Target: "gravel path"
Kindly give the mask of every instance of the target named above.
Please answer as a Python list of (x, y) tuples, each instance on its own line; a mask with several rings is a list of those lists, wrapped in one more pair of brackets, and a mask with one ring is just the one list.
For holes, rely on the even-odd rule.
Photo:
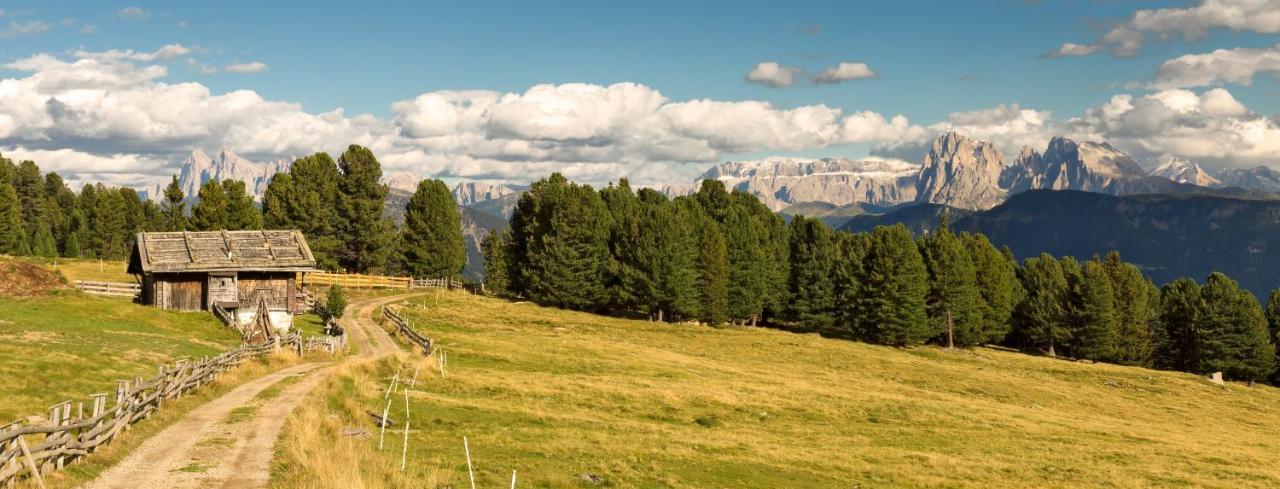
[[(288, 415), (329, 373), (333, 364), (314, 362), (291, 367), (242, 384), (220, 397), (195, 408), (174, 424), (147, 440), (120, 462), (83, 487), (90, 489), (141, 488), (252, 488), (265, 486), (269, 478), (273, 448)], [(375, 358), (396, 352), (399, 348), (386, 331), (372, 321), (371, 316), (378, 306), (411, 297), (413, 293), (352, 302), (342, 323), (352, 343), (359, 351), (358, 357)]]

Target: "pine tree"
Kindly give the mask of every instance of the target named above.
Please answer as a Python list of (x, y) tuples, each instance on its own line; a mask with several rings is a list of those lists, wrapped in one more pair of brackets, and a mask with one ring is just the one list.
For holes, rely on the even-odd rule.
[(334, 160), (326, 153), (322, 152), (298, 159), (290, 167), (290, 178), (292, 186), (291, 198), (285, 201), (290, 222), (281, 228), (301, 230), (308, 239), (308, 243), (321, 268), (332, 270), (339, 268), (338, 255), (344, 238), (340, 238), (337, 213), (338, 184), (342, 177)]
[(1114, 252), (1108, 254), (1103, 264), (1111, 283), (1113, 294), (1119, 352), (1116, 360), (1122, 364), (1143, 366), (1150, 365), (1153, 348), (1151, 321), (1156, 304), (1149, 303), (1149, 289), (1154, 286), (1142, 274), (1136, 266), (1121, 261), (1118, 253)]
[(458, 278), (466, 261), (466, 246), (461, 231), (461, 219), (456, 202), (447, 186), (441, 180), (424, 180), (419, 183), (415, 192), (406, 206), (405, 220), (401, 233), (399, 259), (404, 269), (413, 277), (445, 277)]
[(11, 160), (0, 155), (0, 184), (7, 184), (13, 187), (16, 173), (16, 169)]
[(23, 224), (23, 228), (26, 232), (25, 240), (28, 253), (33, 247), (33, 235), (45, 217), (44, 181), (39, 167), (32, 161), (24, 160), (16, 168), (13, 185), (19, 199)]
[(536, 182), (521, 196), (511, 217), (511, 245), (507, 248), (512, 292), (540, 303), (569, 308), (595, 310), (607, 303), (608, 296), (605, 284), (610, 257), (609, 246), (610, 216), (598, 193), (589, 187), (572, 184), (558, 173)]
[(640, 202), (624, 177), (616, 184), (601, 189), (599, 194), (611, 217), (609, 236), (610, 257), (605, 285), (608, 289), (610, 307), (623, 310), (633, 310), (639, 306), (651, 307), (657, 294), (651, 271), (642, 269), (645, 257), (653, 253), (653, 249), (641, 249), (646, 243), (641, 241), (640, 230), (643, 218)]
[(92, 237), (92, 248), (95, 257), (109, 260), (124, 259), (127, 253), (126, 245), (127, 235), (125, 205), (120, 193), (111, 191), (98, 184), (91, 229)]
[(726, 243), (719, 226), (709, 220), (702, 227), (699, 261), (700, 265), (698, 286), (701, 300), (701, 321), (711, 325), (719, 325), (729, 321), (729, 290), (730, 268)]
[[(1266, 308), (1266, 315), (1271, 335), (1272, 345), (1276, 350), (1276, 363), (1280, 366), (1280, 289), (1275, 289), (1269, 296)], [(1280, 370), (1279, 368), (1272, 378), (1272, 385), (1280, 385)]]
[(239, 180), (227, 179), (222, 184), (227, 202), (227, 230), (258, 230), (263, 228), (263, 217), (261, 211), (256, 207), (253, 196), (247, 193), (245, 182)]
[(859, 309), (862, 314), (859, 330), (863, 339), (872, 343), (900, 346), (919, 344), (931, 336), (924, 302), (928, 291), (928, 278), (923, 259), (908, 230), (901, 223), (893, 226), (878, 226), (872, 234), (870, 248), (865, 259), (864, 278), (861, 285), (863, 293)]
[(334, 285), (329, 288), (326, 296), (325, 305), (322, 311), (325, 317), (323, 319), (327, 322), (335, 321), (344, 317), (347, 302), (343, 293), (339, 285)]
[(507, 259), (507, 250), (509, 239), (509, 230), (494, 230), (487, 233), (481, 244), (481, 249), (484, 260), (484, 285), (488, 292), (500, 297), (506, 297), (510, 296), (508, 273), (510, 266)]
[(150, 232), (160, 232), (165, 231), (166, 221), (161, 208), (159, 204), (150, 200), (143, 201), (143, 231)]
[(264, 227), (268, 229), (296, 229), (301, 227), (293, 221), (290, 211), (290, 205), (296, 198), (294, 190), (292, 177), (286, 173), (277, 173), (271, 178), (263, 196), (262, 210)]
[(389, 189), (381, 182), (382, 174), (381, 165), (369, 149), (352, 144), (340, 157), (338, 163), (342, 175), (338, 182), (337, 205), (337, 231), (342, 241), (337, 254), (337, 261), (343, 268), (360, 273), (377, 270), (385, 266), (389, 257), (389, 249), (395, 237), (393, 224), (383, 216), (384, 202)]
[(19, 198), (13, 186), (5, 182), (0, 182), (0, 253), (15, 255), (20, 254), (26, 239)]
[(1196, 371), (1196, 363), (1199, 356), (1199, 334), (1196, 328), (1201, 312), (1204, 308), (1201, 298), (1200, 286), (1192, 279), (1183, 277), (1167, 284), (1162, 288), (1160, 298), (1160, 323), (1164, 332), (1162, 341), (1157, 347), (1155, 367), (1188, 372)]
[(860, 322), (864, 315), (860, 308), (862, 307), (862, 283), (865, 278), (864, 261), (871, 245), (871, 237), (865, 233), (852, 234), (843, 232), (836, 234), (836, 255), (832, 275), (834, 322), (835, 328), (841, 334), (852, 338), (857, 336)]
[(945, 215), (937, 230), (921, 240), (920, 249), (929, 276), (926, 308), (933, 333), (941, 338), (941, 342), (949, 347), (956, 345), (969, 346), (980, 344), (986, 337), (981, 324), (982, 319), (977, 288), (977, 277), (972, 258), (960, 238), (950, 232)]
[(1058, 349), (1070, 338), (1070, 330), (1066, 322), (1065, 298), (1068, 294), (1068, 285), (1060, 262), (1055, 258), (1047, 254), (1042, 254), (1038, 257), (1027, 259), (1018, 271), (1018, 277), (1025, 294), (1022, 300), (1015, 309), (1014, 318), (1014, 333), (1020, 343), (1025, 346), (1042, 350), (1051, 356), (1056, 356)]
[(1276, 351), (1271, 342), (1266, 319), (1256, 298), (1249, 291), (1240, 290), (1235, 281), (1220, 273), (1214, 272), (1209, 276), (1201, 290), (1202, 310), (1195, 327), (1199, 337), (1196, 373), (1208, 373), (1220, 371), (1228, 378), (1253, 381), (1266, 379), (1274, 372)]
[(185, 208), (185, 196), (179, 184), (177, 176), (173, 175), (170, 184), (164, 189), (164, 200), (162, 207), (165, 223), (163, 227), (165, 231), (182, 231), (187, 229), (187, 220)]
[(977, 281), (978, 297), (977, 303), (980, 319), (981, 343), (1001, 343), (1011, 331), (1013, 311), (1024, 293), (1017, 278), (1017, 264), (1013, 259), (994, 247), (986, 237), (980, 234), (972, 235), (966, 233), (961, 235), (973, 261)]
[(53, 258), (58, 256), (57, 244), (54, 238), (49, 221), (42, 221), (37, 224), (37, 228), (32, 240), (32, 254), (36, 256), (48, 258)]
[(766, 292), (764, 270), (765, 255), (759, 237), (762, 233), (756, 221), (741, 206), (734, 206), (730, 208), (723, 226), (729, 263), (729, 294), (728, 312), (730, 320), (737, 324), (746, 324), (757, 319), (763, 310)]
[(700, 300), (697, 294), (697, 273), (695, 265), (697, 257), (697, 238), (694, 222), (700, 219), (700, 210), (689, 201), (672, 202), (667, 200), (663, 195), (651, 189), (642, 189), (639, 196), (646, 213), (641, 225), (642, 249), (649, 251), (642, 258), (642, 268), (649, 275), (653, 293), (649, 307), (657, 312), (657, 320), (696, 316)]
[(797, 215), (791, 221), (790, 244), (790, 276), (788, 281), (791, 297), (789, 315), (801, 324), (811, 328), (822, 329), (832, 326), (834, 322), (835, 292), (832, 280), (834, 267), (836, 263), (836, 246), (834, 233), (822, 221)]
[(1076, 326), (1076, 354), (1081, 358), (1097, 361), (1114, 362), (1119, 358), (1119, 338), (1117, 332), (1114, 296), (1107, 273), (1102, 264), (1095, 260), (1090, 260), (1083, 265), (1079, 302), (1079, 321)]
[(198, 231), (211, 231), (228, 229), (229, 219), (228, 211), (229, 205), (226, 193), (221, 182), (215, 179), (211, 179), (202, 184), (198, 193), (199, 201), (192, 209), (191, 227)]

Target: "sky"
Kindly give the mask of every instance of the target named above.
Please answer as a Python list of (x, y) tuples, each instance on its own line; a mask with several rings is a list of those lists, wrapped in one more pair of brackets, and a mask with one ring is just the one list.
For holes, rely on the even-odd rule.
[(1280, 86), (1280, 0), (1120, 1), (1009, 1), (976, 2), (400, 2), (383, 4), (259, 2), (144, 3), (0, 1), (0, 154), (13, 159), (30, 159), (78, 184), (94, 181), (141, 187), (168, 179), (191, 151), (229, 149), (255, 161), (291, 159), (322, 150), (337, 155), (350, 143), (372, 147), (387, 171), (447, 180), (528, 182), (554, 171), (596, 185), (626, 177), (645, 186), (689, 181), (715, 162), (776, 156), (896, 158), (918, 163), (934, 138), (948, 130), (994, 142), (1010, 163), (1024, 146), (1042, 149), (1054, 135), (1107, 142), (1143, 161), (1173, 154), (1215, 169), (1280, 163)]

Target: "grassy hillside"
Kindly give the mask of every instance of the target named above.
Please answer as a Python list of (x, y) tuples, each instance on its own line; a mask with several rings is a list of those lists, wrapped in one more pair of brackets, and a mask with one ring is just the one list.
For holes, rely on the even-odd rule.
[[(297, 412), (283, 444), (275, 483), (278, 487), (467, 486), (461, 437), (469, 437), (478, 486), (493, 487), (508, 481), (514, 468), (523, 487), (576, 487), (587, 473), (614, 487), (1078, 486), (1192, 485), (1214, 487), (1276, 487), (1280, 475), (1280, 389), (1237, 385), (1217, 386), (1192, 375), (1106, 365), (1084, 364), (985, 349), (953, 352), (931, 347), (904, 350), (762, 329), (721, 329), (617, 319), (469, 296), (458, 292), (425, 299), (406, 309), (408, 316), (448, 351), (447, 379), (441, 380), (433, 360), (407, 354), (394, 361), (352, 368), (313, 395), (324, 397)], [(371, 440), (340, 436), (345, 427), (372, 425), (368, 413), (384, 409), (383, 390), (396, 367), (404, 377), (421, 367), (418, 389), (413, 392), (408, 472), (399, 474), (400, 431), (389, 432), (386, 451), (377, 452), (377, 431)], [(403, 420), (403, 400), (392, 403), (392, 420)], [(339, 456), (355, 458), (352, 464), (332, 464)], [(343, 468), (368, 467), (363, 475)]]
[(118, 379), (155, 375), (157, 366), (178, 358), (213, 355), (239, 344), (239, 336), (227, 330), (208, 313), (185, 313), (166, 311), (134, 304), (124, 299), (96, 297), (61, 289), (48, 296), (23, 298), (0, 297), (0, 424), (22, 416), (46, 413), (49, 406), (67, 399), (84, 400), (90, 393), (113, 392)]

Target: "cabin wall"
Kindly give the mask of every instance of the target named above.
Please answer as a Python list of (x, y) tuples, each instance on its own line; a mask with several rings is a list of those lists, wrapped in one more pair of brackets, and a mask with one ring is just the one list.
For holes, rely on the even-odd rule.
[(190, 311), (206, 310), (205, 294), (206, 282), (204, 274), (190, 273), (188, 274), (157, 274), (152, 277), (152, 296), (154, 305), (163, 309)]
[(209, 304), (221, 302), (228, 303), (237, 303), (239, 300), (239, 294), (236, 275), (235, 273), (221, 273), (208, 275), (208, 298)]
[(256, 308), (260, 298), (266, 298), (268, 307), (291, 310), (291, 292), (294, 273), (266, 272), (240, 272), (238, 277), (239, 300), (242, 308)]

